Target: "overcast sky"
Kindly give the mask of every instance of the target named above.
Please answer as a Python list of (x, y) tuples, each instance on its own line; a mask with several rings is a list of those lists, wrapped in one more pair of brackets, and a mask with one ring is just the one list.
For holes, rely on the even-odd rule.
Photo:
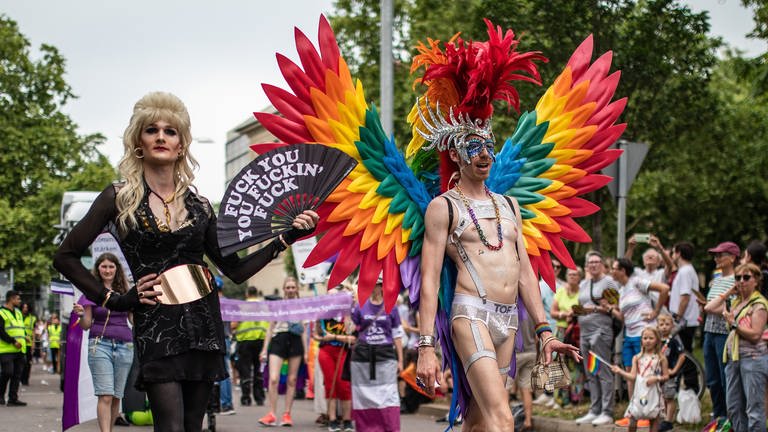
[[(79, 98), (69, 103), (65, 110), (80, 127), (80, 134), (102, 132), (109, 141), (100, 148), (115, 164), (122, 154), (121, 136), (127, 124), (134, 103), (147, 92), (157, 90), (170, 91), (182, 99), (190, 110), (193, 136), (213, 143), (193, 143), (192, 152), (202, 164), (195, 182), (203, 195), (216, 202), (220, 200), (224, 191), (224, 147), (226, 132), (250, 117), (252, 112), (263, 109), (268, 103), (260, 86), (263, 81), (283, 86), (273, 54), (278, 51), (295, 59), (292, 28), (297, 25), (315, 42), (319, 15), (330, 11), (332, 0), (282, 0), (268, 1), (246, 0), (152, 0), (114, 1), (94, 0), (0, 0), (0, 11), (16, 21), (35, 50), (42, 42), (56, 46), (67, 60), (67, 80)], [(754, 56), (766, 51), (765, 43), (748, 40), (745, 36), (753, 27), (751, 12), (741, 8), (739, 0), (690, 0), (685, 2), (695, 10), (709, 10), (712, 21), (712, 33)]]

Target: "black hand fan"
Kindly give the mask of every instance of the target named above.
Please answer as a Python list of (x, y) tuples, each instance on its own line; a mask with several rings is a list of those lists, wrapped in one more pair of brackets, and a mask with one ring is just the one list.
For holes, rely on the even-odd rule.
[(224, 256), (277, 236), (291, 229), (294, 218), (306, 210), (316, 210), (325, 199), (357, 165), (357, 161), (339, 150), (319, 144), (295, 144), (277, 148), (261, 155), (252, 161), (235, 176), (228, 186), (220, 205), (217, 225), (218, 243)]

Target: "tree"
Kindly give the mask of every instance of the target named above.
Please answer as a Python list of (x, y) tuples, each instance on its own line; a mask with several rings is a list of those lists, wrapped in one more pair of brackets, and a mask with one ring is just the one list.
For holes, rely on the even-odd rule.
[[(550, 59), (550, 63), (539, 67), (544, 85), (540, 87), (522, 83), (519, 87), (522, 110), (532, 110), (536, 101), (559, 73), (578, 44), (590, 34), (594, 35), (596, 53), (613, 50), (613, 67), (622, 71), (621, 83), (616, 95), (630, 98), (623, 119), (629, 126), (623, 138), (649, 143), (652, 147), (644, 167), (650, 170), (666, 165), (694, 142), (709, 142), (701, 123), (714, 122), (717, 109), (709, 84), (719, 40), (708, 37), (709, 19), (707, 13), (695, 13), (676, 0), (472, 0), (464, 2), (439, 2), (435, 0), (396, 1), (396, 19), (399, 37), (395, 55), (401, 66), (396, 70), (395, 103), (397, 141), (401, 146), (408, 141), (410, 132), (403, 120), (416, 98), (410, 86), (414, 77), (401, 76), (410, 62), (410, 47), (429, 36), (445, 41), (459, 30), (465, 39), (485, 38), (484, 16), (503, 27), (512, 28), (521, 39), (520, 51), (540, 50)], [(378, 82), (378, 50), (373, 52), (378, 43), (378, 1), (368, 0), (353, 2), (345, 0), (336, 2), (336, 11), (331, 21), (355, 75), (364, 78), (369, 89)], [(615, 230), (611, 223), (612, 207), (604, 190), (592, 198), (609, 209), (595, 215), (592, 233), (597, 248), (607, 249), (599, 239), (615, 240)], [(505, 108), (497, 108), (494, 115), (494, 128), (500, 141), (514, 130), (517, 114)]]
[(40, 59), (33, 60), (30, 53), (30, 43), (20, 32), (16, 23), (5, 15), (0, 15), (0, 145), (0, 251), (0, 270), (14, 269), (17, 288), (30, 288), (47, 282), (52, 274), (51, 258), (56, 247), (53, 241), (57, 233), (53, 226), (59, 222), (59, 211), (62, 193), (67, 190), (100, 190), (117, 176), (106, 158), (97, 151), (97, 146), (105, 139), (99, 134), (81, 136), (76, 133), (77, 125), (60, 110), (74, 94), (64, 79), (66, 61), (55, 47), (43, 44), (40, 48)]

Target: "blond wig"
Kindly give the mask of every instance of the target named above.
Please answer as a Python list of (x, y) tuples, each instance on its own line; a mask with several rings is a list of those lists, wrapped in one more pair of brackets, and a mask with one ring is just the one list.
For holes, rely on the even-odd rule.
[[(178, 130), (181, 147), (181, 155), (174, 165), (175, 201), (183, 199), (184, 195), (194, 179), (193, 169), (198, 168), (198, 163), (190, 153), (189, 148), (192, 141), (190, 117), (184, 104), (179, 98), (172, 94), (164, 92), (153, 92), (144, 96), (135, 104), (129, 124), (123, 136), (124, 154), (118, 165), (120, 174), (125, 184), (117, 193), (116, 203), (118, 212), (117, 221), (118, 228), (124, 233), (138, 225), (135, 214), (146, 192), (145, 188), (143, 163), (142, 159), (137, 158), (136, 149), (141, 147), (141, 135), (143, 130), (152, 123), (163, 120)], [(177, 206), (177, 213), (184, 213), (184, 206)]]

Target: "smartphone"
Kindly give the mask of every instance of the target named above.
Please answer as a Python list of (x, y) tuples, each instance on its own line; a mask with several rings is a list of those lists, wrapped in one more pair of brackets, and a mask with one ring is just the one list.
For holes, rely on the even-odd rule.
[(650, 239), (650, 234), (648, 233), (638, 233), (634, 235), (634, 236), (637, 243), (648, 243)]

